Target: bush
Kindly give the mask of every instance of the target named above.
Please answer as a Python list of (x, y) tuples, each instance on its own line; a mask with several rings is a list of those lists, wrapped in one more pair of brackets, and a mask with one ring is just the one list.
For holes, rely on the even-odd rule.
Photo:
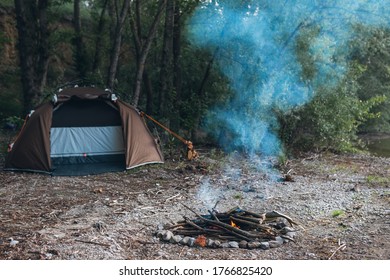
[(320, 88), (311, 102), (304, 106), (280, 117), (281, 124), (280, 133), (282, 140), (287, 147), (294, 150), (320, 150), (329, 149), (338, 152), (347, 152), (356, 151), (356, 148), (359, 144), (357, 133), (360, 125), (370, 119), (378, 117), (380, 115), (371, 112), (372, 108), (377, 105), (384, 102), (386, 98), (382, 96), (376, 96), (364, 101), (360, 100), (357, 95), (357, 91), (358, 87), (356, 82), (355, 75), (351, 74), (335, 88)]

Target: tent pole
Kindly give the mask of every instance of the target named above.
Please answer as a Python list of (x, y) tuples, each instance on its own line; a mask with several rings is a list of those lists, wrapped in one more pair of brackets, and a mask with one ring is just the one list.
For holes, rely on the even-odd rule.
[(169, 133), (171, 134), (186, 145), (187, 145), (187, 159), (190, 160), (191, 160), (198, 157), (199, 155), (195, 150), (192, 142), (188, 140), (185, 139), (162, 124), (144, 112), (142, 111), (140, 111), (140, 116), (142, 117), (146, 117), (153, 122), (158, 125)]

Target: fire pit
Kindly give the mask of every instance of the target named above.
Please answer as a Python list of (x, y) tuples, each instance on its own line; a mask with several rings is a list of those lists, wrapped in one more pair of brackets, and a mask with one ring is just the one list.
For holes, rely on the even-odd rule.
[(192, 247), (194, 246), (214, 248), (237, 248), (256, 249), (254, 248), (266, 249), (278, 247), (285, 243), (292, 241), (293, 243), (298, 229), (294, 229), (294, 225), (299, 225), (288, 216), (276, 211), (261, 213), (257, 213), (236, 207), (226, 212), (221, 213), (211, 209), (207, 215), (201, 215), (184, 205), (183, 205), (197, 217), (192, 219), (184, 216), (184, 220), (178, 222), (174, 225), (165, 227), (164, 229), (157, 231), (156, 235), (161, 241), (185, 245)]

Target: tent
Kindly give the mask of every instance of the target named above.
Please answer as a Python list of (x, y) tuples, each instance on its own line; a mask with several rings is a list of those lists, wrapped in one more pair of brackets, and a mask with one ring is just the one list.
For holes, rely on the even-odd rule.
[(73, 87), (61, 90), (54, 96), (52, 101), (44, 103), (31, 112), (27, 117), (24, 125), (14, 143), (10, 145), (9, 152), (6, 158), (4, 170), (42, 172), (54, 175), (83, 175), (126, 170), (146, 164), (157, 163), (163, 163), (163, 157), (159, 145), (151, 134), (139, 112), (136, 108), (120, 100), (109, 91), (91, 87)]

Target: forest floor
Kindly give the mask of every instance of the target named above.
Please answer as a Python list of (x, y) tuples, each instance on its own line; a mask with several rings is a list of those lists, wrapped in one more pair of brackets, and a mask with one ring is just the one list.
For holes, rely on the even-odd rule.
[[(55, 177), (37, 174), (8, 172), (0, 171), (0, 259), (57, 259), (64, 260), (129, 259), (148, 260), (152, 259), (175, 260), (203, 259), (207, 260), (220, 259), (267, 259), (271, 260), (334, 259), (385, 260), (390, 258), (390, 158), (381, 158), (368, 155), (353, 155), (313, 154), (291, 159), (278, 168), (281, 178), (288, 172), (291, 180), (269, 180), (269, 171), (260, 170), (257, 163), (242, 155), (227, 156), (213, 149), (201, 149), (199, 159), (192, 162), (168, 159), (165, 164), (151, 165), (125, 172), (75, 177)], [(193, 247), (162, 242), (155, 235), (156, 231), (164, 225), (174, 224), (186, 217), (195, 217), (188, 207), (201, 214), (205, 214), (218, 201), (216, 210), (220, 212), (226, 211), (236, 206), (259, 213), (264, 213), (273, 210), (286, 214), (299, 224), (295, 242), (285, 243), (279, 247), (269, 249), (215, 248)], [(4, 163), (4, 155), (0, 160), (1, 168)]]

